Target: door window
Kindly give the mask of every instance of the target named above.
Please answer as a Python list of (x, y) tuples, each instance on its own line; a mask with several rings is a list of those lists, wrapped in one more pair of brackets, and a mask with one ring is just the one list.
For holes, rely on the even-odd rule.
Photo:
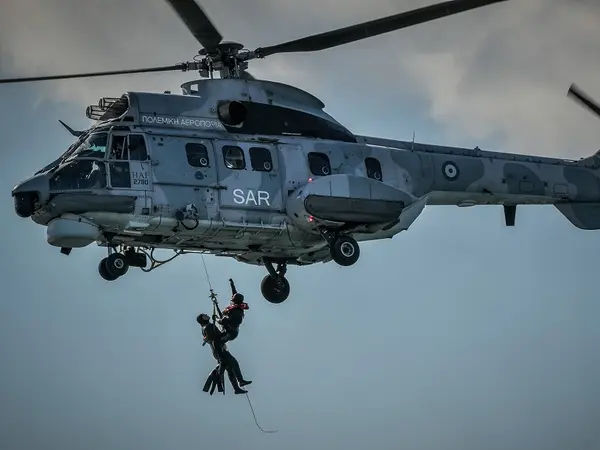
[(258, 171), (270, 172), (273, 167), (272, 158), (269, 149), (261, 147), (251, 147), (249, 150), (252, 168), (253, 170)]
[(233, 170), (241, 170), (245, 169), (245, 159), (243, 150), (240, 147), (227, 145), (222, 148), (224, 161), (226, 167)]
[(187, 143), (185, 147), (188, 164), (193, 167), (209, 167), (209, 156), (207, 147), (202, 144), (196, 143)]

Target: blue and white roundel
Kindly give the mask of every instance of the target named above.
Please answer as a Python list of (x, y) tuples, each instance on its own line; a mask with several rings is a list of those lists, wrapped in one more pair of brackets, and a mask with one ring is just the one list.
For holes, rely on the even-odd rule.
[(443, 164), (442, 169), (444, 177), (449, 180), (452, 181), (456, 180), (459, 176), (459, 170), (457, 166), (457, 165), (452, 162), (447, 162)]

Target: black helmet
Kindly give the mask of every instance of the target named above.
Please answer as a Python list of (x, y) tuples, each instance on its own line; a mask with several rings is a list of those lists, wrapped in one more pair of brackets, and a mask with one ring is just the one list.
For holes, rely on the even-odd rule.
[(199, 324), (201, 325), (205, 325), (209, 323), (210, 322), (210, 318), (207, 314), (203, 313), (199, 315), (198, 315), (196, 319)]
[(232, 296), (231, 302), (237, 305), (238, 305), (244, 302), (244, 298), (243, 294), (239, 293), (237, 293)]

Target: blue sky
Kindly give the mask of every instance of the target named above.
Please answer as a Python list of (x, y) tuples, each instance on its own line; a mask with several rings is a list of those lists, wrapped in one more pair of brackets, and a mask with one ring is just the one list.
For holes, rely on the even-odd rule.
[[(597, 280), (600, 234), (576, 229), (552, 207), (519, 208), (516, 228), (504, 228), (501, 208), (428, 207), (411, 229), (389, 241), (364, 243), (360, 262), (348, 269), (329, 264), (289, 270), (292, 295), (283, 305), (269, 305), (258, 291), (265, 270), (214, 257), (206, 258), (213, 283), (224, 304), (230, 275), (251, 304), (239, 339), (230, 346), (252, 384), (251, 397), (263, 427), (281, 430), (275, 435), (260, 434), (243, 396), (206, 396), (200, 388), (213, 363), (209, 350), (203, 347), (195, 316), (211, 307), (200, 257), (186, 256), (148, 275), (134, 269), (116, 283), (105, 283), (96, 272), (104, 251), (94, 246), (65, 256), (45, 243), (45, 229), (13, 215), (11, 187), (59, 155), (72, 140), (57, 122), (60, 118), (75, 127), (86, 127), (85, 105), (127, 89), (174, 89), (187, 77), (180, 74), (0, 87), (0, 192), (0, 245), (6, 257), (0, 275), (4, 291), (0, 301), (0, 447), (12, 449), (157, 449), (221, 445), (229, 448), (302, 449), (307, 447), (357, 449), (367, 445), (381, 449), (589, 449), (600, 445), (597, 381), (600, 377)], [(532, 1), (520, 6), (498, 6), (469, 18), (444, 19), (435, 27), (398, 33), (320, 55), (275, 58), (256, 65), (255, 75), (302, 86), (323, 99), (332, 115), (358, 133), (410, 140), (414, 129), (419, 141), (579, 158), (596, 151), (600, 137), (596, 120), (563, 96), (572, 80), (598, 97), (598, 30), (587, 26), (598, 10), (573, 11)], [(167, 64), (188, 58), (196, 47), (162, 2), (148, 2), (147, 8), (112, 10), (84, 4), (77, 10), (66, 0), (26, 1), (0, 17), (0, 74), (7, 76)], [(263, 0), (235, 9), (233, 1), (207, 2), (206, 8), (229, 39), (249, 38), (257, 46), (422, 5), (423, 1), (385, 2), (367, 9), (358, 2), (322, 1), (320, 12), (288, 0), (276, 4)], [(265, 29), (267, 23), (285, 14), (297, 20), (278, 33)], [(105, 31), (106, 18), (117, 26), (130, 23), (118, 40)], [(154, 33), (143, 37), (144, 20), (152, 20)]]

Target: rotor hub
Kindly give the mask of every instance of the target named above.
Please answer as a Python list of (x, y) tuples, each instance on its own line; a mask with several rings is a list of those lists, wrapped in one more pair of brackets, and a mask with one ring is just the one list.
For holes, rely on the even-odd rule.
[(214, 47), (209, 49), (203, 48), (197, 53), (202, 56), (233, 56), (239, 54), (237, 53), (245, 47), (241, 44), (236, 42), (229, 41), (225, 41), (218, 44)]

